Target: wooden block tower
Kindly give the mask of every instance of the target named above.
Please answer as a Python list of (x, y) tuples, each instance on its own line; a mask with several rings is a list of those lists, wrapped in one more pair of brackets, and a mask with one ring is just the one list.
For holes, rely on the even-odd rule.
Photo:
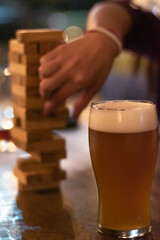
[(19, 185), (19, 190), (24, 191), (45, 190), (58, 188), (61, 180), (65, 178), (65, 171), (60, 168), (60, 159), (65, 158), (66, 154), (65, 145), (65, 140), (57, 134), (51, 131), (53, 129), (65, 127), (69, 113), (67, 108), (65, 107), (65, 103), (60, 106), (53, 112), (52, 116), (47, 117), (43, 115), (43, 100), (39, 95), (39, 81), (38, 70), (40, 57), (57, 46), (63, 43), (63, 31), (58, 31), (46, 29), (35, 30), (18, 30), (16, 33), (16, 39), (10, 40), (9, 45), (9, 63), (11, 75), (11, 82), (12, 98), (14, 114), (14, 126), (11, 131), (11, 135), (14, 143), (19, 147), (30, 154), (29, 156), (19, 157), (17, 165), (14, 169), (14, 173), (18, 177)]

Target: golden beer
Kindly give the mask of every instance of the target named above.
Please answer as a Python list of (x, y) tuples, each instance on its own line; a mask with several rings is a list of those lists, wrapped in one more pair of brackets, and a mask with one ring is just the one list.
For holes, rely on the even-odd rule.
[(158, 123), (157, 116), (154, 104), (146, 102), (126, 101), (110, 101), (92, 104), (89, 126), (89, 135), (90, 151), (93, 168), (97, 184), (99, 199), (99, 212), (98, 216), (99, 232), (104, 233), (109, 231), (120, 237), (132, 237), (145, 234), (147, 232), (151, 230), (150, 195), (153, 176), (156, 163), (158, 148)]

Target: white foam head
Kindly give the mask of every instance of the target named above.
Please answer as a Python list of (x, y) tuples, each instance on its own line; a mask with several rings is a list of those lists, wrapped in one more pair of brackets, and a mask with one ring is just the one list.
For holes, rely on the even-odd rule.
[(157, 128), (158, 126), (158, 121), (156, 109), (155, 104), (151, 103), (152, 102), (134, 101), (123, 100), (119, 101), (109, 101), (93, 103), (91, 108), (89, 124), (90, 129), (97, 131), (105, 132), (118, 133), (130, 133), (143, 132), (153, 130)]

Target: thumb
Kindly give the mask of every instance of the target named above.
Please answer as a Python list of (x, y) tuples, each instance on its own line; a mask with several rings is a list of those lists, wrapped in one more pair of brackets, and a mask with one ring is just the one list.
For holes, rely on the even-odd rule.
[(74, 118), (77, 119), (82, 111), (87, 105), (89, 101), (90, 101), (97, 91), (96, 90), (92, 88), (87, 88), (89, 89), (86, 89), (78, 99), (75, 104), (74, 107)]

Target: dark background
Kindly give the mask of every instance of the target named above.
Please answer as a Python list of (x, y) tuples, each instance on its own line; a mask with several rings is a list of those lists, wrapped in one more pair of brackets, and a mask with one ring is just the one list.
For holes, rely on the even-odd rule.
[(1, 71), (7, 64), (8, 59), (7, 55), (8, 49), (8, 40), (15, 37), (15, 31), (18, 29), (43, 28), (51, 28), (64, 29), (70, 26), (77, 26), (85, 30), (85, 26), (88, 10), (99, 0), (88, 0), (90, 1), (84, 0), (0, 0), (0, 74), (1, 76)]
[(90, 1), (82, 0), (0, 0), (0, 41), (8, 39), (14, 36), (15, 30), (21, 28), (34, 28), (49, 27), (47, 21), (52, 14), (56, 12), (61, 12), (66, 14), (68, 19), (65, 28), (67, 25), (71, 25), (74, 23), (79, 24), (79, 26), (85, 28), (85, 22), (88, 10), (92, 7), (94, 3), (99, 2), (96, 0), (88, 0)]
[[(17, 29), (50, 28), (55, 28), (63, 30), (70, 26), (75, 26), (85, 29), (87, 15), (89, 10), (98, 0), (44, 0), (0, 0), (0, 104), (1, 102), (1, 96), (7, 93), (3, 89), (8, 89), (8, 85), (11, 81), (6, 81), (4, 74), (4, 70), (8, 65), (8, 42), (10, 38), (15, 38), (15, 32)], [(7, 87), (5, 86), (7, 82)]]
[[(89, 9), (96, 3), (100, 1), (100, 0), (29, 0), (0, 0), (0, 89), (2, 89), (2, 85), (4, 81), (3, 71), (8, 65), (8, 40), (15, 37), (15, 32), (17, 29), (42, 28), (53, 28), (64, 29), (70, 26), (78, 26), (84, 30)], [(146, 67), (143, 67), (143, 61), (140, 61), (139, 72), (133, 74), (134, 64), (137, 64), (136, 56), (132, 53), (126, 56), (123, 53), (122, 56), (117, 62), (116, 67), (114, 67), (112, 72), (104, 86), (101, 92), (104, 98), (111, 99), (146, 99), (150, 100), (154, 99), (155, 93), (150, 92), (150, 86), (148, 78), (148, 74), (143, 69)], [(150, 72), (154, 74), (154, 70)], [(140, 70), (142, 65), (142, 71)], [(147, 74), (147, 80), (145, 79)], [(154, 76), (153, 79), (156, 79)], [(153, 84), (153, 80), (151, 81)]]

